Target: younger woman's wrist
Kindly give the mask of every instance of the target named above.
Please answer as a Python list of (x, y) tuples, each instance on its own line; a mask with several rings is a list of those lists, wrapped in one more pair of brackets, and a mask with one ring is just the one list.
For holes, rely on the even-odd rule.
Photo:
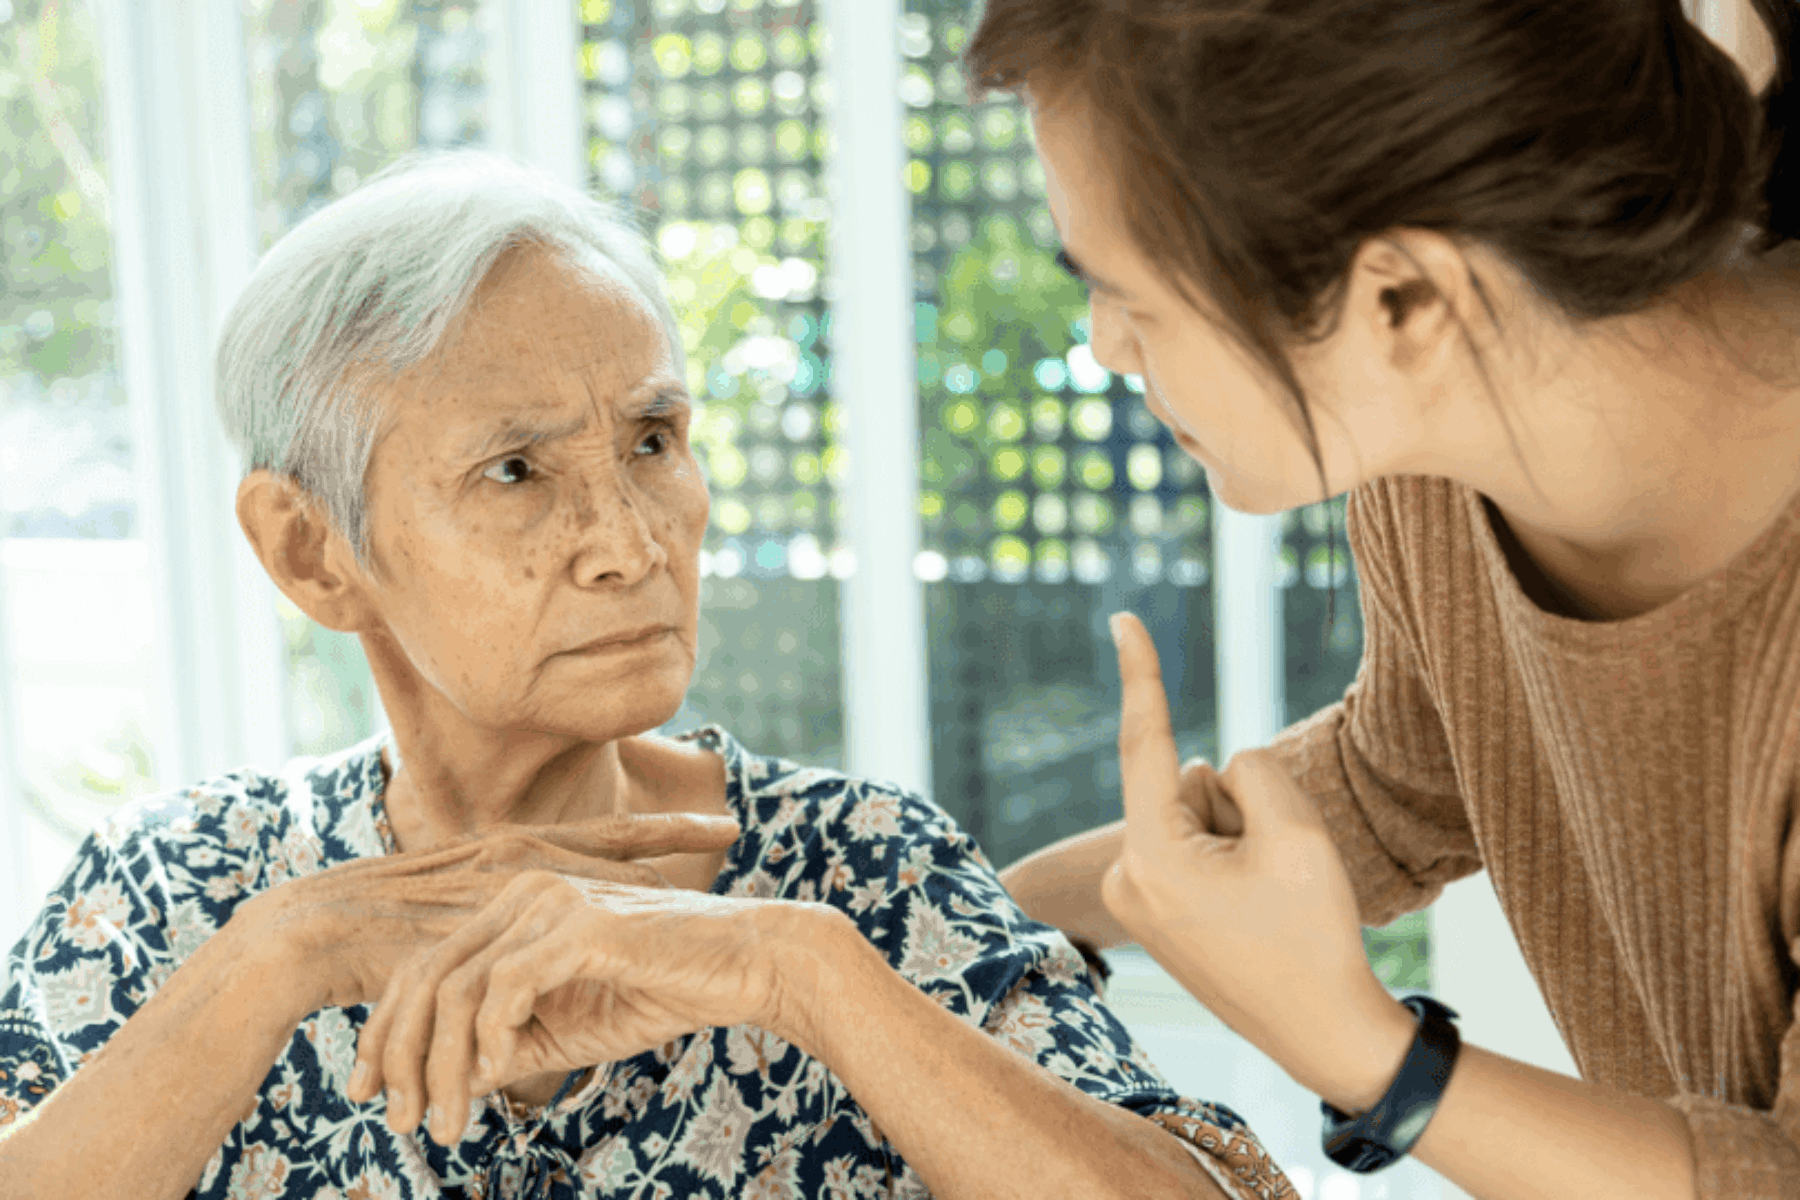
[(1345, 1036), (1336, 1039), (1329, 1068), (1306, 1086), (1321, 1098), (1349, 1116), (1359, 1116), (1378, 1103), (1396, 1077), (1418, 1031), (1418, 1021), (1413, 1012), (1384, 992), (1381, 1002)]

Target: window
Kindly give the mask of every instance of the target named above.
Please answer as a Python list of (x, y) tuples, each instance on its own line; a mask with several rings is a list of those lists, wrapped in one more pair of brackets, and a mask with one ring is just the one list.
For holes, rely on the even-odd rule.
[(1198, 468), (1136, 399), (1132, 383), (1099, 367), (1087, 347), (1087, 291), (1056, 267), (1057, 242), (1022, 107), (1010, 98), (970, 106), (958, 62), (968, 30), (968, 6), (955, 0), (913, 0), (901, 21), (903, 128), (912, 229), (921, 441), (921, 506), (929, 628), (933, 781), (937, 797), (1002, 866), (1056, 839), (1119, 818), (1118, 676), (1106, 619), (1120, 608), (1140, 613), (1157, 641), (1183, 756), (1218, 753), (1212, 677), (1211, 504)]
[[(448, 0), (245, 0), (228, 23), (247, 70), (229, 76), (222, 125), (165, 121), (162, 148), (243, 135), (242, 212), (230, 188), (195, 202), (202, 214), (239, 221), (254, 253), (412, 146), (499, 145), (566, 127), (575, 177), (633, 202), (666, 263), (701, 409), (693, 431), (713, 487), (713, 525), (704, 547), (701, 664), (674, 730), (716, 720), (759, 750), (856, 771), (848, 715), (846, 682), (860, 646), (883, 636), (842, 616), (871, 561), (904, 553), (923, 602), (925, 659), (911, 665), (930, 741), (929, 787), (1000, 867), (1052, 841), (1119, 817), (1118, 677), (1105, 619), (1120, 608), (1141, 614), (1157, 639), (1182, 754), (1221, 758), (1235, 697), (1217, 669), (1235, 643), (1229, 597), (1261, 591), (1271, 615), (1251, 665), (1273, 690), (1272, 728), (1336, 701), (1354, 676), (1362, 638), (1340, 500), (1274, 519), (1250, 556), (1271, 582), (1246, 581), (1223, 546), (1243, 519), (1215, 507), (1199, 470), (1143, 408), (1135, 380), (1109, 375), (1088, 352), (1085, 291), (1062, 273), (1024, 114), (1010, 99), (969, 105), (957, 61), (970, 28), (967, 0), (856, 1), (830, 29), (820, 0), (569, 0), (566, 61), (527, 35), (548, 8)], [(174, 736), (196, 698), (229, 696), (219, 676), (195, 672), (176, 685), (165, 653), (175, 569), (149, 518), (184, 484), (156, 406), (186, 403), (165, 374), (128, 398), (121, 357), (103, 108), (108, 64), (128, 73), (180, 69), (150, 51), (198, 54), (214, 27), (168, 30), (137, 13), (107, 44), (86, 2), (0, 0), (0, 241), (8, 288), (0, 300), (0, 772), (9, 868), (26, 862), (7, 941), (50, 888), (72, 845), (108, 807), (214, 760)], [(898, 179), (911, 213), (883, 234), (908, 243), (918, 440), (917, 507), (888, 513), (900, 552), (868, 538), (847, 512), (855, 402), (835, 370), (862, 350), (833, 340), (833, 154), (832, 40), (870, 36), (874, 16), (896, 17)], [(1302, 1185), (1323, 1200), (1439, 1194), (1422, 1167), (1397, 1168), (1372, 1192), (1323, 1169), (1309, 1101), (1139, 955), (1126, 952), (1114, 996), (1136, 1032), (1178, 1084), (1239, 1105)], [(378, 727), (378, 703), (357, 640), (321, 629), (265, 588), (280, 734), (258, 760), (338, 749)], [(1392, 988), (1429, 986), (1427, 924), (1417, 916), (1365, 936), (1372, 963)], [(140, 153), (115, 186), (149, 189), (159, 161)], [(565, 61), (569, 104), (531, 87)], [(1338, 620), (1326, 630), (1327, 590), (1336, 579)], [(208, 338), (199, 320), (186, 333), (190, 349)], [(164, 353), (138, 330), (139, 355)]]
[[(139, 516), (135, 412), (120, 372), (118, 318), (114, 303), (112, 207), (97, 24), (88, 3), (1, 3), (9, 20), (0, 23), (0, 323), (0, 785), (11, 798), (5, 873), (18, 882), (19, 900), (34, 910), (67, 859), (69, 844), (112, 807), (156, 786), (158, 753), (150, 561)], [(10, 941), (22, 918), (0, 929)]]
[(812, 0), (656, 0), (640, 6), (590, 0), (580, 5), (582, 113), (591, 180), (602, 191), (634, 200), (663, 257), (689, 357), (690, 388), (702, 407), (691, 437), (707, 468), (713, 499), (712, 528), (704, 548), (700, 659), (686, 706), (668, 728), (673, 732), (716, 720), (761, 750), (828, 766), (843, 766), (840, 581), (853, 568), (840, 534), (839, 479), (847, 464), (830, 389), (830, 314), (822, 293), (826, 207), (820, 166), (824, 149), (820, 24)]

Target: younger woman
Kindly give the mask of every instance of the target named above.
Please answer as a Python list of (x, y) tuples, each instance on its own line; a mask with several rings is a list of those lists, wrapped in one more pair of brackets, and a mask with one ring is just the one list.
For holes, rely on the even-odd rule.
[[(1179, 773), (1153, 651), (1140, 625), (1120, 619), (1126, 819), (1016, 865), (1006, 881), (1031, 914), (1098, 943), (1138, 940), (1203, 1001), (1358, 1128), (1369, 1161), (1407, 1150), (1485, 1200), (1800, 1197), (1800, 1036), (1793, 1027), (1800, 932), (1800, 846), (1793, 784), (1800, 745), (1800, 349), (1800, 148), (1787, 148), (1795, 9), (1763, 0), (1743, 20), (1774, 69), (1742, 67), (1691, 25), (1673, 1), (1440, 0), (990, 0), (969, 52), (973, 79), (1027, 98), (1068, 260), (1093, 288), (1092, 347), (1104, 366), (1145, 378), (1147, 400), (1232, 509), (1269, 514), (1344, 492), (1366, 626), (1362, 669), (1344, 698), (1216, 774), (1203, 763)], [(1577, 1082), (1456, 1043), (1441, 1014), (1411, 1013), (1382, 990), (1363, 960), (1358, 930), (1430, 904), (1446, 883), (1485, 867), (1583, 1077)]]

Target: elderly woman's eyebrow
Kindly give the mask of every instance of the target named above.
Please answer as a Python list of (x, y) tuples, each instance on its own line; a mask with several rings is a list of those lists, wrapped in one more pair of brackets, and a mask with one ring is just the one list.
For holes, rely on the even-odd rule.
[(692, 402), (685, 389), (665, 385), (630, 414), (632, 418), (639, 421), (665, 419), (692, 409)]
[(484, 426), (459, 450), (459, 458), (465, 460), (479, 460), (503, 450), (516, 450), (569, 437), (579, 433), (589, 422), (584, 416), (554, 423), (536, 423), (509, 418), (500, 423)]
[[(550, 423), (538, 423), (511, 416), (496, 424), (483, 427), (460, 449), (458, 457), (460, 461), (479, 461), (501, 451), (515, 451), (575, 436), (588, 426), (589, 418), (585, 416)], [(670, 418), (692, 409), (692, 402), (684, 389), (665, 385), (647, 399), (625, 408), (621, 415), (628, 421), (636, 423)]]

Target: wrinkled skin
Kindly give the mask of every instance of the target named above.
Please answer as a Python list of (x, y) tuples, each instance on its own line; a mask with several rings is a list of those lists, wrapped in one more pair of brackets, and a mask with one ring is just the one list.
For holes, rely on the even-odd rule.
[[(466, 1064), (478, 1000), (505, 1004), (508, 1063), (487, 1084), (524, 1103), (545, 1103), (569, 1070), (658, 1044), (689, 1030), (770, 1014), (776, 998), (770, 956), (754, 953), (782, 915), (706, 894), (734, 837), (718, 756), (643, 736), (676, 714), (696, 663), (700, 548), (711, 504), (688, 437), (691, 402), (663, 326), (628, 283), (525, 246), (501, 257), (435, 357), (400, 376), (375, 378), (383, 414), (366, 484), (370, 546), (361, 559), (290, 479), (255, 471), (239, 489), (239, 520), (276, 585), (318, 622), (361, 638), (395, 734), (384, 803), (400, 855), (348, 865), (272, 889), (252, 909), (305, 962), (318, 1005), (380, 1001), (360, 1057), (389, 1085), (389, 1118), (397, 1130), (415, 1126), (427, 1107), (423, 1076), (466, 1097), (469, 1069), (425, 1069), (433, 1031)], [(458, 1035), (430, 1015), (442, 976), (453, 968)], [(506, 954), (537, 953), (528, 997)], [(622, 957), (639, 937), (654, 953)]]

